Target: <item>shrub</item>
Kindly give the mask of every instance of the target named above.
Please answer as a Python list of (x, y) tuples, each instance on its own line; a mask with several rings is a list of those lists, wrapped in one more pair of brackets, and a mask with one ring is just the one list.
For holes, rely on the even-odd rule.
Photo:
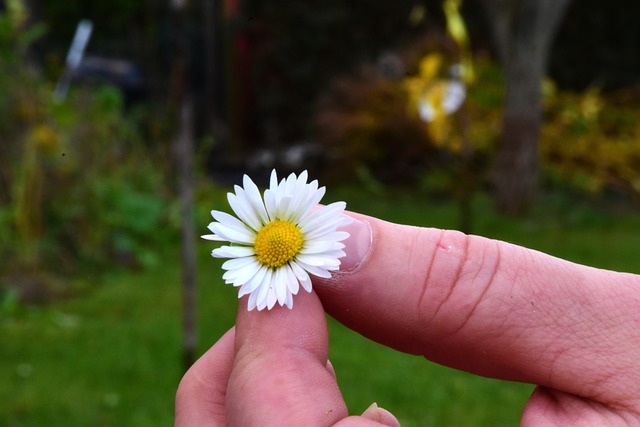
[(607, 189), (623, 193), (640, 200), (640, 125), (636, 119), (640, 114), (640, 94), (639, 90), (629, 89), (615, 93), (605, 94), (593, 87), (583, 93), (561, 92), (549, 98), (546, 121), (543, 127), (541, 147), (542, 156), (551, 175), (568, 182), (575, 188), (593, 194), (600, 194)]
[[(384, 183), (410, 183), (423, 182), (428, 174), (438, 171), (450, 175), (446, 185), (450, 187), (461, 169), (473, 166), (478, 179), (485, 171), (478, 169), (491, 151), (499, 126), (500, 82), (492, 65), (482, 62), (478, 71), (480, 81), (467, 89), (467, 98), (459, 111), (444, 113), (436, 108), (434, 119), (427, 122), (419, 116), (419, 101), (428, 99), (438, 105), (442, 103), (443, 91), (450, 80), (449, 70), (457, 61), (459, 55), (451, 40), (439, 35), (429, 35), (402, 52), (389, 54), (376, 65), (364, 65), (359, 73), (337, 79), (320, 102), (316, 119), (318, 141), (326, 148), (331, 166), (329, 177), (347, 179), (360, 175), (362, 170)], [(395, 70), (390, 77), (387, 64), (392, 59)]]
[(317, 117), (317, 138), (326, 149), (331, 167), (327, 174), (329, 179), (338, 180), (351, 180), (366, 170), (385, 183), (409, 182), (421, 173), (432, 157), (428, 153), (434, 151), (427, 129), (422, 121), (415, 115), (408, 114), (408, 97), (403, 89), (402, 82), (383, 78), (372, 67), (364, 67), (358, 75), (351, 77), (344, 77), (336, 81), (331, 91), (321, 100)]
[(15, 16), (0, 15), (0, 124), (0, 272), (0, 282), (24, 283), (23, 276), (62, 277), (90, 268), (93, 273), (110, 269), (117, 263), (133, 266), (144, 266), (153, 263), (159, 242), (171, 236), (171, 228), (167, 226), (168, 198), (163, 189), (167, 167), (162, 155), (162, 147), (144, 144), (139, 126), (124, 112), (121, 94), (112, 87), (84, 87), (73, 91), (65, 102), (54, 102), (52, 84), (44, 79), (38, 69), (28, 62), (25, 47), (30, 33), (15, 23)]

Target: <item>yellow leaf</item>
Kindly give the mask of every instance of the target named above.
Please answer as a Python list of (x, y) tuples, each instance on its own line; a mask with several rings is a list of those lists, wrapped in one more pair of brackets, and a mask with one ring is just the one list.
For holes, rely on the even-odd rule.
[(461, 5), (461, 0), (445, 0), (443, 7), (447, 23), (447, 30), (450, 36), (454, 39), (461, 49), (467, 49), (469, 42), (466, 27), (459, 10)]
[(431, 80), (438, 76), (442, 63), (443, 59), (440, 54), (429, 54), (424, 57), (420, 63), (420, 77), (426, 80)]

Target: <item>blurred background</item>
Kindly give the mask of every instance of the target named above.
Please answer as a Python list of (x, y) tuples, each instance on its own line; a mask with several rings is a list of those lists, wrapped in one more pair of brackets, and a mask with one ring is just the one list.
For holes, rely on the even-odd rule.
[[(175, 389), (186, 367), (234, 323), (237, 291), (221, 282), (220, 261), (210, 258), (211, 245), (196, 238), (207, 231), (210, 209), (227, 210), (226, 193), (247, 172), (261, 185), (274, 167), (282, 174), (306, 170), (329, 189), (325, 201), (346, 200), (348, 208), (399, 223), (456, 229), (520, 244), (588, 265), (639, 273), (640, 173), (640, 5), (630, 1), (562, 0), (402, 0), (377, 4), (363, 0), (283, 1), (261, 0), (69, 1), (0, 0), (0, 378), (0, 426), (139, 426), (172, 424)], [(329, 320), (331, 343), (330, 355), (351, 413), (360, 413), (374, 401), (395, 413), (404, 426), (515, 426), (532, 386), (475, 377), (386, 349)]]

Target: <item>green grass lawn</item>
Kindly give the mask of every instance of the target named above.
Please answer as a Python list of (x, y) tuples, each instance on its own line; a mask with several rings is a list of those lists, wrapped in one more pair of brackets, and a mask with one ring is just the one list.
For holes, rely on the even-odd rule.
[[(0, 314), (0, 426), (155, 426), (172, 424), (174, 393), (181, 375), (181, 301), (178, 258), (168, 254), (156, 268), (136, 273), (115, 273), (83, 295), (42, 306), (6, 307)], [(331, 357), (351, 412), (358, 414), (374, 401), (394, 412), (405, 426), (517, 426), (522, 407), (532, 389), (530, 385), (508, 383), (477, 377), (433, 364), (417, 357), (397, 353), (365, 339), (330, 319)], [(528, 218), (519, 220), (502, 217), (493, 212), (487, 199), (481, 196), (474, 202), (474, 234), (503, 239), (582, 263), (640, 273), (640, 265), (637, 261), (640, 216), (629, 213), (615, 215), (594, 209), (583, 203), (571, 203), (564, 199), (544, 198)], [(435, 200), (404, 192), (375, 196), (351, 189), (338, 189), (325, 200), (346, 200), (350, 209), (406, 224), (456, 228), (458, 211), (452, 202)], [(198, 243), (199, 315), (200, 352), (204, 351), (233, 324), (236, 307), (236, 290), (221, 283), (220, 262), (209, 257), (211, 243), (203, 241)], [(202, 233), (210, 219), (198, 214)], [(224, 206), (203, 206), (202, 211)], [(173, 255), (175, 250), (163, 251)]]

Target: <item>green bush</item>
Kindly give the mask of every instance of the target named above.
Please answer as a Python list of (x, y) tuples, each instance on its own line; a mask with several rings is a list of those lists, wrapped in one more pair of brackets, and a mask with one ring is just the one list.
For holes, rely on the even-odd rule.
[(331, 169), (327, 171), (327, 178), (338, 181), (353, 179), (364, 174), (370, 175), (386, 183), (408, 183), (420, 175), (433, 156), (429, 156), (429, 152), (435, 151), (424, 123), (417, 117), (408, 113), (408, 97), (402, 86), (402, 82), (389, 80), (382, 77), (372, 68), (364, 68), (360, 73), (352, 77), (345, 77), (336, 81), (331, 91), (327, 93), (321, 101), (317, 115), (317, 130), (316, 137), (323, 146), (328, 155)]
[[(321, 102), (316, 116), (318, 141), (326, 148), (330, 161), (329, 176), (342, 179), (366, 176), (387, 183), (427, 183), (428, 187), (439, 186), (441, 191), (456, 192), (456, 183), (464, 175), (477, 186), (487, 183), (501, 127), (503, 90), (501, 70), (493, 63), (481, 58), (475, 60), (475, 79), (467, 88), (467, 95), (462, 109), (448, 116), (434, 134), (429, 124), (420, 120), (411, 105), (411, 84), (417, 79), (422, 89), (437, 85), (442, 76), (434, 74), (432, 82), (420, 74), (415, 64), (429, 58), (451, 63), (451, 55), (437, 45), (419, 42), (405, 54), (398, 54), (409, 74), (401, 80), (391, 80), (383, 77), (374, 66), (364, 66), (363, 71), (336, 80)], [(640, 201), (640, 127), (636, 118), (640, 115), (640, 93), (632, 88), (615, 93), (605, 93), (592, 89), (579, 93), (556, 89), (548, 80), (545, 84), (545, 108), (540, 141), (541, 168), (547, 183), (583, 193), (599, 195), (612, 191)]]
[(350, 179), (363, 176), (363, 170), (369, 176), (389, 184), (411, 184), (430, 181), (428, 174), (450, 175), (443, 182), (449, 188), (463, 168), (473, 167), (477, 179), (482, 180), (486, 170), (486, 159), (492, 152), (500, 121), (498, 107), (501, 97), (500, 81), (496, 76), (495, 67), (488, 63), (480, 63), (478, 82), (467, 88), (468, 94), (464, 106), (453, 114), (445, 114), (427, 124), (418, 114), (418, 101), (428, 93), (441, 93), (449, 78), (447, 71), (456, 61), (456, 50), (442, 35), (428, 35), (403, 51), (391, 55), (401, 73), (391, 78), (384, 75), (384, 66), (364, 65), (358, 73), (338, 78), (320, 101), (316, 116), (316, 138), (325, 149), (330, 161), (331, 169), (326, 172), (330, 178)]
[(601, 194), (607, 190), (629, 195), (640, 201), (640, 126), (636, 118), (640, 115), (640, 93), (631, 89), (615, 93), (604, 94), (594, 88), (581, 93), (560, 92), (551, 97), (548, 103), (547, 114), (541, 145), (541, 152), (551, 176), (555, 179), (570, 183), (572, 187), (593, 194)]
[(163, 146), (152, 146), (143, 140), (141, 128), (124, 109), (120, 92), (111, 87), (83, 87), (73, 90), (64, 102), (56, 102), (53, 98), (53, 86), (27, 58), (25, 46), (31, 41), (34, 32), (22, 26), (13, 13), (0, 16), (0, 182), (0, 285), (24, 283), (24, 277), (59, 277), (63, 277), (91, 268), (92, 272), (110, 269), (115, 265), (144, 266), (152, 264), (160, 242), (172, 237), (172, 227), (168, 227), (169, 198), (164, 189), (168, 163), (162, 154)]

